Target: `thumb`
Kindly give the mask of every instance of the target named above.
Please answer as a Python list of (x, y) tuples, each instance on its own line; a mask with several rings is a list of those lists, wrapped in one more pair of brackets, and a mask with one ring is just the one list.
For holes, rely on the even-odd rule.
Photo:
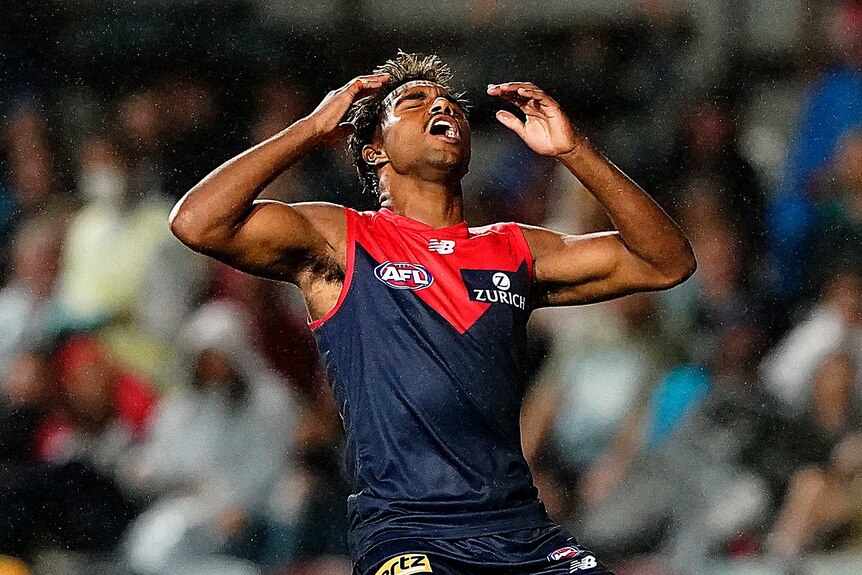
[(523, 139), (525, 131), (525, 125), (518, 117), (507, 111), (501, 110), (496, 113), (496, 118), (505, 126), (513, 131)]

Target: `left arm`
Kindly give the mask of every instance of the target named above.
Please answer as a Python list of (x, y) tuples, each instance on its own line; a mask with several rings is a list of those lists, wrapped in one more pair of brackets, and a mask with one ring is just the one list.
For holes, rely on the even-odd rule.
[(534, 258), (535, 307), (593, 303), (640, 291), (665, 289), (681, 283), (695, 271), (696, 261), (690, 244), (678, 226), (647, 193), (598, 152), (573, 126), (555, 101), (531, 83), (509, 83), (489, 86), (488, 93), (512, 101), (526, 116), (525, 122), (505, 110), (497, 113), (498, 120), (515, 132), (538, 154), (556, 158), (574, 174), (605, 208), (617, 231), (578, 235), (569, 235), (531, 226), (521, 226)]

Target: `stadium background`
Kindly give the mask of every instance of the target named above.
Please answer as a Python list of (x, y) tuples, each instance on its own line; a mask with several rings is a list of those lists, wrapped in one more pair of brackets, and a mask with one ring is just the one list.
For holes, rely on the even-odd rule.
[[(4, 2), (0, 39), (0, 267), (0, 573), (140, 574), (247, 573), (347, 574), (340, 420), (333, 414), (298, 295), (291, 287), (254, 279), (191, 253), (170, 236), (165, 222), (172, 203), (217, 164), (309, 112), (325, 93), (402, 50), (438, 53), (449, 62), (473, 106), (473, 162), (465, 184), (470, 224), (511, 219), (580, 233), (608, 228), (605, 216), (578, 183), (492, 120), (496, 104), (483, 93), (487, 82), (532, 80), (559, 100), (580, 128), (680, 221), (695, 246), (700, 268), (688, 283), (661, 294), (643, 294), (599, 305), (533, 314), (531, 384), (525, 409), (524, 442), (543, 498), (552, 514), (624, 575), (858, 573), (862, 570), (862, 410), (862, 3), (855, 1), (769, 0), (310, 1), (306, 2), (139, 0), (135, 2), (47, 0), (34, 3)], [(371, 210), (376, 199), (362, 194), (342, 148), (318, 151), (273, 184), (264, 194), (289, 201), (320, 199)]]

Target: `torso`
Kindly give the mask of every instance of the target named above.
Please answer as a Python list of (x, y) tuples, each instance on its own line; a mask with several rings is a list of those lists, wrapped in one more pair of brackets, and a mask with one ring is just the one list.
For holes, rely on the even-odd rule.
[(350, 499), (351, 547), (355, 554), (406, 531), (432, 536), (465, 536), (552, 525), (539, 501), (520, 447), (519, 415), (524, 389), (523, 369), (532, 259), (520, 228), (510, 223), (469, 230), (464, 223), (438, 230), (384, 209), (379, 212), (359, 213), (346, 209), (345, 280), (336, 302), (327, 313), (312, 324), (347, 433), (347, 459), (354, 492)]

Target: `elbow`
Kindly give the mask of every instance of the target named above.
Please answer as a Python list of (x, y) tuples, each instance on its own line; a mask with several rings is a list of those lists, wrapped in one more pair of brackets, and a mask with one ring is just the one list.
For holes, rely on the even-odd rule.
[(690, 244), (686, 242), (684, 251), (680, 256), (674, 259), (674, 265), (668, 270), (661, 274), (661, 278), (659, 284), (659, 289), (668, 289), (676, 286), (684, 282), (694, 274), (697, 268), (697, 260)]
[(205, 230), (196, 222), (196, 218), (189, 212), (188, 208), (183, 206), (182, 199), (173, 209), (169, 217), (169, 228), (172, 234), (185, 245), (196, 251), (202, 251), (206, 243)]

